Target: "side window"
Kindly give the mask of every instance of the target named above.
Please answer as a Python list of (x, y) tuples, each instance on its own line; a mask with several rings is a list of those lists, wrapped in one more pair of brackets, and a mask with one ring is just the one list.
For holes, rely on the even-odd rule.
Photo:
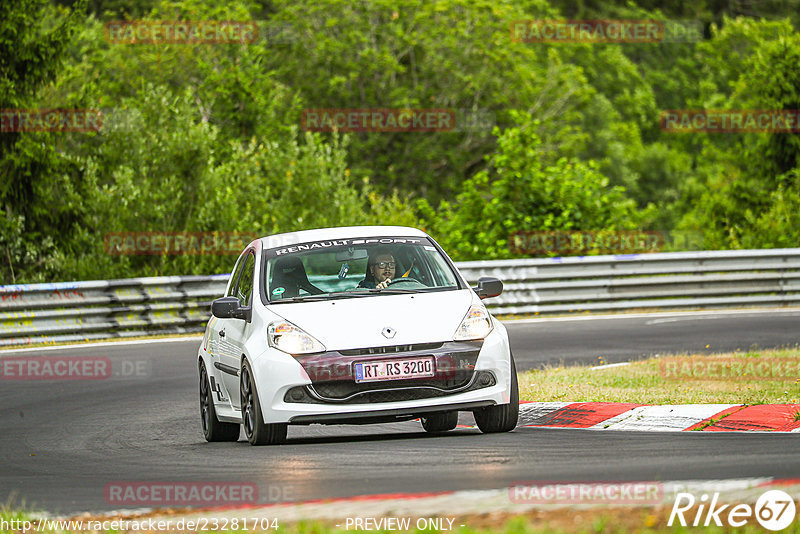
[(438, 286), (437, 282), (433, 278), (428, 260), (420, 251), (420, 247), (414, 247), (410, 255), (411, 257), (411, 271), (409, 276), (418, 280), (422, 283), (429, 286)]
[(237, 263), (233, 272), (231, 276), (231, 282), (228, 290), (225, 296), (237, 296), (236, 293), (237, 281), (245, 262), (245, 258), (240, 258)]
[(247, 256), (244, 262), (241, 276), (239, 280), (236, 295), (239, 300), (241, 308), (250, 306), (253, 292), (255, 257), (251, 252)]

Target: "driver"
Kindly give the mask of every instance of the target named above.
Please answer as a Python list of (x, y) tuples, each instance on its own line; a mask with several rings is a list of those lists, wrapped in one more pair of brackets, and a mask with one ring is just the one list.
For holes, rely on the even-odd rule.
[(365, 279), (360, 282), (357, 287), (371, 289), (375, 288), (380, 289), (385, 289), (392, 281), (395, 275), (396, 262), (394, 257), (391, 253), (378, 251), (369, 257)]

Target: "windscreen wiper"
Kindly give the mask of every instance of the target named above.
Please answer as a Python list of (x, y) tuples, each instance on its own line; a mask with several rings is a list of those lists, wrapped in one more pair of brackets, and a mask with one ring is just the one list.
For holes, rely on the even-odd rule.
[(403, 294), (424, 292), (421, 290), (410, 289), (388, 288), (383, 289), (373, 288), (361, 288), (354, 291), (344, 291), (332, 293), (330, 295), (352, 296), (350, 295), (363, 296), (374, 294)]
[(274, 301), (270, 301), (271, 304), (276, 304), (290, 302), (302, 302), (313, 301), (326, 300), (328, 297), (328, 295), (306, 295), (304, 296), (297, 296), (288, 298), (284, 298), (279, 300)]
[(306, 302), (326, 300), (340, 298), (359, 297), (363, 297), (380, 290), (367, 289), (356, 291), (343, 291), (314, 295), (308, 295), (298, 296), (271, 301), (271, 304), (276, 304), (284, 302)]
[(362, 297), (367, 296), (375, 292), (375, 289), (362, 288), (357, 290), (333, 292), (329, 294), (331, 296), (344, 298), (349, 297)]
[(309, 302), (333, 299), (363, 297), (371, 295), (384, 294), (411, 294), (424, 292), (422, 290), (402, 289), (398, 289), (388, 288), (384, 289), (370, 288), (359, 288), (361, 289), (350, 291), (341, 291), (317, 295), (308, 295), (286, 298), (269, 302), (272, 304), (276, 304), (290, 302)]

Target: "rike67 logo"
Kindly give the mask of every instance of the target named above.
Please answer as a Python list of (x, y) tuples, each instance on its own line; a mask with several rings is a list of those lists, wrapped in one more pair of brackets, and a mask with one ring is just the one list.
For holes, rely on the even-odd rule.
[(780, 490), (770, 490), (761, 495), (757, 500), (754, 506), (747, 504), (732, 505), (719, 503), (719, 493), (714, 493), (712, 497), (705, 493), (697, 500), (692, 494), (682, 492), (677, 494), (667, 525), (672, 526), (676, 519), (681, 526), (708, 526), (712, 525), (721, 526), (741, 527), (755, 520), (762, 528), (773, 531), (783, 530), (791, 524), (795, 518), (796, 510), (793, 498), (785, 492)]

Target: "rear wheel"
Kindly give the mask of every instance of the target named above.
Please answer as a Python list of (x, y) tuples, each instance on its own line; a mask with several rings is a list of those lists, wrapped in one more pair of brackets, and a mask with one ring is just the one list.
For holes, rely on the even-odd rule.
[(506, 404), (493, 406), (476, 410), (473, 412), (476, 423), (480, 430), (485, 433), (507, 432), (513, 430), (517, 425), (519, 410), (519, 396), (517, 375), (513, 356), (510, 356), (511, 364), (511, 385), (510, 402)]
[(421, 418), (422, 426), (427, 432), (434, 433), (444, 432), (452, 430), (457, 426), (458, 416), (458, 411), (450, 411), (448, 412), (443, 412), (433, 413)]
[(240, 383), (242, 417), (245, 434), (251, 445), (260, 445), (279, 444), (285, 442), (287, 434), (287, 423), (264, 424), (259, 398), (249, 364), (245, 360), (242, 365)]
[(230, 423), (220, 422), (217, 418), (213, 400), (213, 393), (210, 387), (209, 378), (204, 363), (200, 363), (200, 402), (202, 427), (205, 439), (209, 442), (234, 441), (238, 441), (240, 433), (240, 425), (236, 423)]

